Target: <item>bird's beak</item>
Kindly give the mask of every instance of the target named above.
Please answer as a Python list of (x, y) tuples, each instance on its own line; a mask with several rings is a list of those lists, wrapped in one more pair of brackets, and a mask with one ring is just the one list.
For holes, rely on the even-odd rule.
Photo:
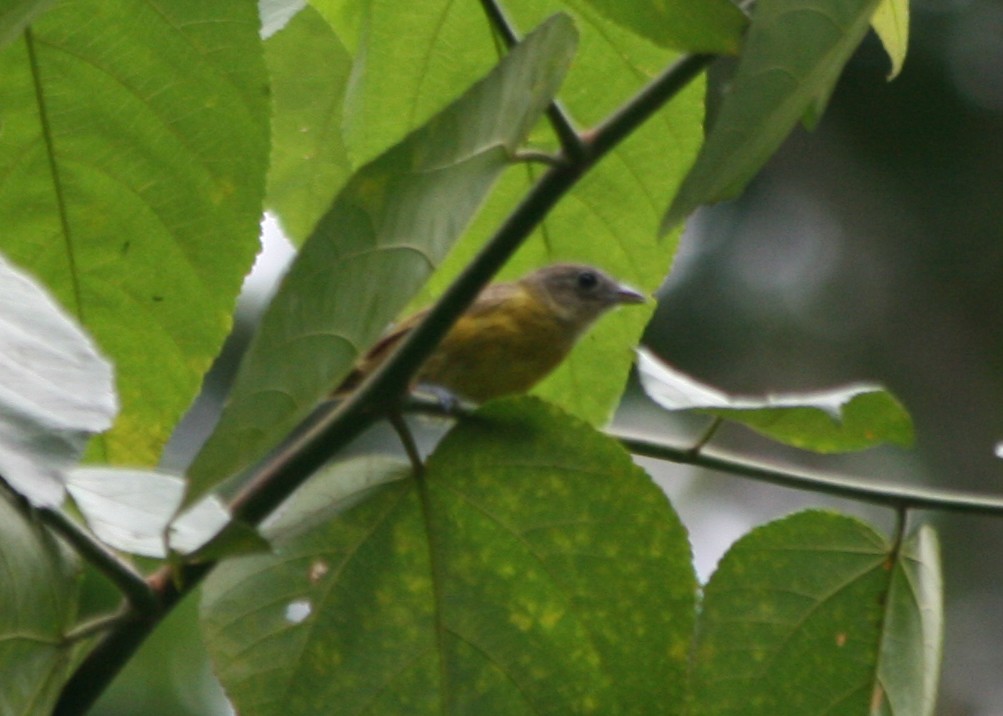
[(625, 285), (620, 284), (614, 293), (618, 304), (636, 304), (646, 302), (647, 298), (639, 292)]

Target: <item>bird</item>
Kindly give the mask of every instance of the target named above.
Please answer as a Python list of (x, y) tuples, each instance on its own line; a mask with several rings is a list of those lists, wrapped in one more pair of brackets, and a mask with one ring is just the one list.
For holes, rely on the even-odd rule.
[[(515, 281), (489, 284), (461, 316), (418, 371), (412, 387), (420, 386), (431, 390), (445, 404), (455, 404), (459, 399), (480, 403), (496, 398), (526, 392), (558, 366), (579, 339), (600, 316), (619, 305), (644, 303), (646, 299), (641, 293), (615, 280), (598, 268), (580, 263), (555, 263), (536, 270)], [(381, 365), (410, 330), (420, 323), (429, 310), (425, 308), (400, 321), (359, 360), (353, 370), (334, 393), (334, 398), (344, 396)]]

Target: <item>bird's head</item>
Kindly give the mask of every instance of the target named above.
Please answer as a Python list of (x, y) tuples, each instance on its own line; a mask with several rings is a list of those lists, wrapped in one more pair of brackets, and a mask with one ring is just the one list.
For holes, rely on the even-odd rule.
[(528, 288), (546, 297), (560, 314), (563, 320), (581, 330), (588, 326), (606, 311), (618, 305), (642, 303), (646, 300), (642, 294), (633, 289), (618, 282), (597, 268), (585, 264), (559, 263), (542, 268), (524, 277), (521, 282)]

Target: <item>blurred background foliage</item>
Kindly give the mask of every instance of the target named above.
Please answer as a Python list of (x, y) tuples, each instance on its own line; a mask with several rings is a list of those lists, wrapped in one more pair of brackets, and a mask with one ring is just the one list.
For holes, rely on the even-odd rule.
[[(916, 422), (917, 444), (913, 450), (882, 449), (834, 460), (779, 449), (739, 427), (726, 427), (714, 444), (753, 455), (885, 481), (1000, 493), (1003, 465), (994, 448), (1003, 438), (1003, 93), (1003, 4), (995, 0), (913, 0), (909, 55), (900, 78), (886, 83), (888, 61), (872, 34), (848, 66), (826, 115), (814, 133), (796, 131), (738, 201), (700, 211), (692, 218), (647, 337), (648, 344), (676, 366), (713, 385), (738, 393), (811, 389), (862, 379), (882, 381), (906, 404)], [(912, 519), (934, 521), (942, 538), (947, 605), (945, 654), (940, 714), (1003, 714), (1003, 655), (997, 645), (1003, 630), (1003, 602), (997, 556), (1003, 549), (1003, 522), (964, 515), (922, 514)], [(824, 498), (731, 479), (709, 478), (690, 483), (669, 482), (706, 574), (721, 551), (750, 525)], [(842, 502), (836, 506), (887, 525), (888, 513)]]
[[(900, 78), (886, 83), (888, 60), (872, 35), (849, 64), (824, 118), (813, 133), (797, 130), (738, 201), (699, 211), (691, 220), (646, 340), (662, 357), (699, 379), (732, 392), (795, 391), (861, 380), (881, 380), (906, 404), (916, 421), (917, 445), (913, 450), (884, 448), (842, 458), (820, 457), (777, 446), (738, 426), (725, 426), (713, 445), (793, 466), (830, 470), (876, 480), (999, 493), (1003, 464), (993, 451), (1003, 435), (1003, 161), (1003, 6), (998, 0), (913, 0), (909, 55)], [(917, 513), (912, 520), (934, 522), (943, 542), (947, 607), (944, 670), (939, 713), (952, 716), (1003, 714), (1003, 652), (996, 646), (1003, 631), (1003, 600), (996, 559), (1003, 549), (1003, 522), (987, 518)], [(885, 510), (647, 461), (644, 466), (666, 487), (692, 535), (700, 576), (705, 579), (726, 547), (750, 527), (803, 506), (827, 504), (889, 529), (892, 516)], [(199, 714), (228, 713), (201, 654), (190, 604), (166, 622), (93, 713)], [(194, 447), (186, 442), (214, 412), (268, 281), (256, 281), (235, 334), (207, 383), (206, 396), (179, 429), (165, 462), (183, 465)], [(668, 417), (643, 398), (635, 386), (627, 395), (617, 421), (686, 443), (702, 431), (700, 419)]]

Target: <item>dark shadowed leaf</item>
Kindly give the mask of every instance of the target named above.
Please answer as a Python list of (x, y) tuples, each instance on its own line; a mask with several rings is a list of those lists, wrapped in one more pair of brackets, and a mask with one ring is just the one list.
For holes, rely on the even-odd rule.
[(71, 669), (74, 648), (61, 640), (65, 632), (73, 624), (77, 611), (78, 589), (78, 570), (75, 560), (36, 521), (25, 519), (4, 497), (0, 497), (0, 620), (0, 672), (3, 676), (0, 691), (0, 714), (49, 714)]
[[(396, 479), (347, 512), (332, 507), (325, 488), (294, 497), (292, 513), (269, 531), (277, 554), (237, 558), (223, 565), (204, 585), (203, 629), (223, 685), (244, 716), (317, 714), (336, 702), (345, 713), (371, 712), (383, 714), (680, 713), (683, 678), (694, 615), (695, 581), (685, 532), (662, 493), (614, 441), (537, 400), (526, 398), (492, 403), (458, 425), (430, 457), (423, 483), (400, 477), (403, 468), (385, 465), (380, 479)], [(349, 462), (323, 480), (374, 481)]]
[(464, 229), (516, 149), (556, 91), (573, 56), (577, 33), (567, 16), (556, 16), (543, 25), (503, 60), (497, 68), (442, 113), (353, 176), (303, 246), (266, 313), (243, 362), (218, 427), (192, 467), (191, 499), (266, 452), (345, 377), (361, 352), (371, 345), (422, 285)]

